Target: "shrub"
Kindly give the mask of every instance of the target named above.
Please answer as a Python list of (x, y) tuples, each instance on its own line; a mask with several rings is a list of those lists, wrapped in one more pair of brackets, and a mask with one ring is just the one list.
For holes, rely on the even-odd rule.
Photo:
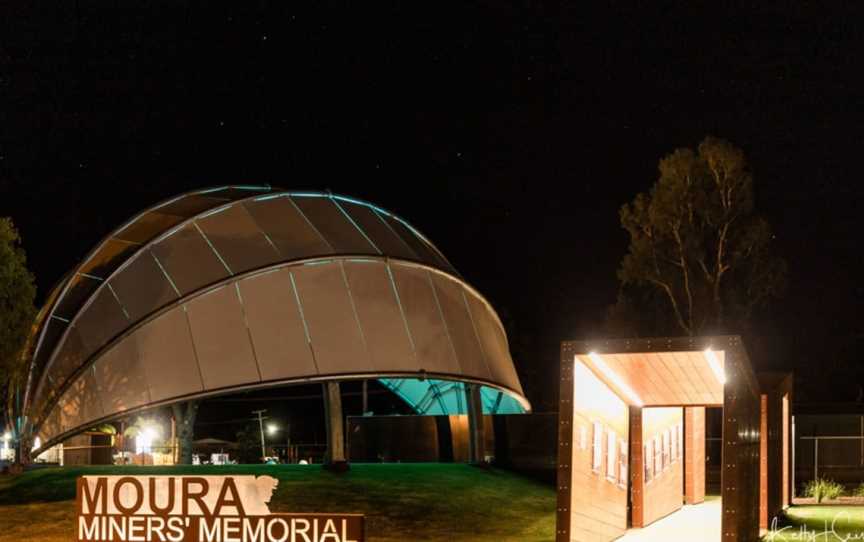
[[(818, 478), (809, 482), (805, 488), (805, 496), (816, 499), (817, 503), (821, 503), (824, 500), (833, 500), (840, 496), (843, 492), (843, 485), (828, 479)], [(857, 491), (861, 489), (860, 485), (859, 488)]]
[(864, 497), (864, 482), (862, 482), (859, 486), (854, 489), (852, 493), (855, 497)]

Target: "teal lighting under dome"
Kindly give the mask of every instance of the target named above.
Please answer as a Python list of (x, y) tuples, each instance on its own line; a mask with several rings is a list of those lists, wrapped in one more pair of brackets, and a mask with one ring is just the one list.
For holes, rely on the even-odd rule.
[[(467, 414), (465, 388), (463, 382), (429, 379), (381, 378), (380, 382), (406, 402), (418, 415), (448, 415)], [(481, 386), (481, 395), (484, 414), (523, 414), (527, 411), (520, 402), (506, 392), (487, 386)]]

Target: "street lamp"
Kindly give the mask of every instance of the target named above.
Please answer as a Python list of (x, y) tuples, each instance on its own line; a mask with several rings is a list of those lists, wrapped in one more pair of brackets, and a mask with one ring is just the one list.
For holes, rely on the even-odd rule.
[(145, 426), (135, 438), (136, 440), (136, 454), (147, 453), (151, 451), (153, 441), (158, 437), (158, 429), (151, 426)]
[(274, 424), (275, 423), (271, 423), (267, 425), (267, 434), (271, 436), (275, 434), (279, 429), (278, 425)]

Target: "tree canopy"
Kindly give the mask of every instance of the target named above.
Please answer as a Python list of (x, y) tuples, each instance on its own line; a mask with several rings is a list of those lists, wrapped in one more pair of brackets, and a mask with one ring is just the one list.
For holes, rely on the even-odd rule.
[[(742, 332), (755, 310), (781, 294), (785, 286), (786, 264), (772, 249), (774, 236), (767, 221), (757, 214), (754, 204), (753, 181), (743, 151), (725, 140), (707, 136), (695, 150), (681, 147), (659, 161), (659, 177), (649, 192), (640, 193), (620, 210), (621, 225), (629, 233), (630, 243), (618, 272), (623, 294), (609, 316), (620, 327), (622, 321), (652, 333), (681, 333), (692, 335), (709, 332)], [(665, 315), (675, 326), (656, 325), (665, 320), (658, 315)]]
[(7, 413), (11, 412), (16, 387), (20, 385), (26, 377), (27, 363), (22, 353), (35, 315), (34, 301), (36, 292), (34, 278), (26, 266), (26, 258), (18, 232), (9, 218), (0, 217), (0, 405)]

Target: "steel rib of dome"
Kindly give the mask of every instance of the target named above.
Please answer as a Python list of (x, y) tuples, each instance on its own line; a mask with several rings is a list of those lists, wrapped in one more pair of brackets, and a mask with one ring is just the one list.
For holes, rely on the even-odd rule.
[(187, 193), (147, 209), (107, 236), (51, 294), (37, 322), (31, 371), (25, 400), (26, 410), (44, 447), (102, 421), (156, 405), (231, 391), (288, 383), (353, 378), (377, 378), (421, 414), (465, 414), (463, 382), (480, 382), (485, 413), (525, 412), (528, 408), (510, 356), (505, 332), (494, 310), (478, 292), (465, 283), (437, 248), (404, 220), (365, 201), (317, 192), (294, 192), (263, 186), (229, 186)]

